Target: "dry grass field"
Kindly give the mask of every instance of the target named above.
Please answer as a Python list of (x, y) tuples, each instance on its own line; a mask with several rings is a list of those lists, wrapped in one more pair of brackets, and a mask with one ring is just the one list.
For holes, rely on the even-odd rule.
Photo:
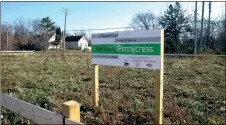
[[(46, 55), (41, 53), (27, 56), (1, 56), (1, 92), (12, 95), (22, 100), (55, 112), (61, 112), (61, 108), (62, 103), (68, 100), (73, 100), (78, 101), (81, 105), (81, 122), (88, 124), (151, 124), (154, 120), (154, 89), (155, 71), (151, 70), (120, 67), (100, 66), (100, 107), (96, 108), (92, 107), (92, 99), (91, 94), (92, 90), (90, 54), (86, 53), (76, 53), (72, 55), (50, 54)], [(172, 57), (165, 57), (164, 88), (164, 123), (168, 124), (179, 123), (183, 124), (185, 123), (194, 124), (198, 123), (209, 124), (225, 124), (225, 119), (226, 115), (225, 108), (225, 91), (225, 58), (213, 57), (202, 57), (195, 59), (187, 57), (180, 58)], [(30, 124), (30, 121), (21, 117), (17, 114), (10, 112), (6, 109), (2, 109), (3, 120), (3, 124), (20, 124), (18, 123)]]

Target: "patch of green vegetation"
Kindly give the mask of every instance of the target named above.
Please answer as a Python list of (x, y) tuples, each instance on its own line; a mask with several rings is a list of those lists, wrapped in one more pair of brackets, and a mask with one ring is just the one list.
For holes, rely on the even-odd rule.
[[(153, 123), (154, 117), (154, 100), (155, 96), (154, 92), (155, 72), (154, 70), (107, 66), (100, 66), (100, 109), (92, 107), (92, 84), (90, 53), (66, 53), (65, 56), (56, 52), (48, 54), (37, 54), (26, 56), (1, 56), (1, 86), (2, 92), (8, 94), (13, 93), (17, 98), (52, 111), (61, 112), (62, 108), (62, 103), (68, 100), (73, 100), (78, 101), (81, 105), (81, 122), (88, 124), (140, 124)], [(166, 57), (164, 62), (165, 66), (164, 85), (164, 124), (180, 123), (182, 124), (186, 123), (193, 124), (197, 123), (210, 124), (221, 124), (225, 123), (225, 84), (225, 59), (214, 57), (191, 59), (193, 58), (180, 58)], [(22, 120), (20, 116), (2, 108), (3, 114), (3, 124), (15, 124), (24, 123), (28, 120)]]

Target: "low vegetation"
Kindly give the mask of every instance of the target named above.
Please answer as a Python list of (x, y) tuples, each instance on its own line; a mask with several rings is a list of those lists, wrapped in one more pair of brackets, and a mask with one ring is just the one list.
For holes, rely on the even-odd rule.
[[(51, 54), (36, 54), (28, 56), (2, 56), (1, 61), (1, 89), (3, 93), (10, 94), (22, 100), (55, 112), (61, 112), (62, 108), (61, 106), (63, 102), (70, 100), (78, 101), (81, 105), (81, 122), (88, 124), (146, 124), (153, 123), (154, 119), (154, 89), (155, 71), (151, 70), (119, 67), (104, 66), (100, 66), (100, 107), (96, 108), (92, 107), (92, 96), (91, 67), (90, 54), (86, 53), (76, 53), (72, 55), (67, 54), (64, 56), (59, 53)], [(186, 123), (195, 124), (199, 123), (208, 124), (225, 124), (225, 58), (215, 57), (204, 57), (195, 59), (193, 58), (165, 57), (164, 88), (164, 123), (168, 124), (179, 123)], [(23, 123), (30, 124), (32, 122), (19, 116), (19, 115), (2, 108), (3, 124), (16, 124)]]

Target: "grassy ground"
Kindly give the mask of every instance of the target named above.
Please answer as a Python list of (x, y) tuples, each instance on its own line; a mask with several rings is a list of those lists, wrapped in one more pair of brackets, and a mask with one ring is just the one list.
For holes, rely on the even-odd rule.
[[(92, 103), (91, 90), (92, 86), (91, 79), (91, 68), (90, 55), (86, 53), (82, 54), (77, 53), (69, 56), (64, 56), (53, 54), (48, 55), (38, 54), (23, 57), (17, 56), (2, 56), (1, 61), (1, 92), (13, 95), (20, 99), (55, 112), (61, 112), (61, 106), (63, 102), (71, 99), (77, 101), (81, 104), (81, 122), (88, 124), (146, 124), (153, 123), (154, 119), (154, 86), (155, 72), (151, 70), (130, 68), (125, 68), (106, 66), (100, 66), (100, 108), (96, 108), (92, 107)], [(212, 57), (195, 59), (189, 58), (168, 58), (165, 58), (164, 95), (164, 123), (170, 124), (175, 123), (186, 123), (221, 124), (225, 123), (225, 58), (216, 58)], [(4, 118), (3, 124), (12, 123), (30, 123), (15, 114), (3, 109), (2, 112)]]

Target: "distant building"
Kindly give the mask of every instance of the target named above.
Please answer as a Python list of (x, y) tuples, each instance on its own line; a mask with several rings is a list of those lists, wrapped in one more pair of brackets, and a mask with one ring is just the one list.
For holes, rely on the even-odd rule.
[(88, 40), (88, 38), (84, 36), (69, 36), (65, 38), (66, 44), (65, 42), (66, 49), (73, 50), (81, 50), (88, 49), (90, 50), (91, 42), (92, 41)]
[(63, 45), (63, 41), (62, 39), (58, 45), (57, 45), (55, 41), (56, 35), (55, 33), (49, 40), (48, 43), (49, 41), (49, 45), (48, 50), (53, 50), (58, 49), (56, 50), (61, 49), (62, 43)]
[[(87, 37), (83, 36), (75, 36), (71, 35), (73, 36), (67, 36), (65, 39), (66, 43), (65, 41), (65, 48), (69, 50), (82, 50), (87, 49), (91, 50), (91, 43), (90, 39), (89, 41)], [(56, 34), (54, 34), (49, 40), (49, 46), (48, 48), (49, 50), (53, 49), (51, 50), (56, 49), (63, 49), (63, 45), (64, 41), (63, 43), (64, 40), (61, 40), (60, 44), (58, 45), (55, 44), (55, 40)]]

